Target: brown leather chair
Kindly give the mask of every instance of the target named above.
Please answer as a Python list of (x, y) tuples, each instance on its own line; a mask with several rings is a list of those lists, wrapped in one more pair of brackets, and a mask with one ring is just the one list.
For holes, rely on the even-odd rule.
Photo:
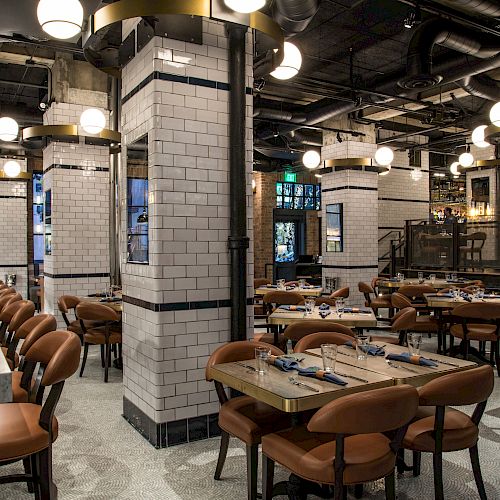
[[(80, 373), (82, 378), (88, 354), (89, 345), (101, 345), (101, 363), (105, 370), (104, 378), (104, 382), (108, 383), (108, 373), (111, 362), (111, 345), (118, 345), (121, 359), (122, 334), (119, 314), (106, 305), (82, 301), (76, 307), (76, 314), (80, 321), (80, 325), (83, 333), (84, 347), (84, 353)], [(93, 322), (103, 326), (90, 327), (87, 322)]]
[[(220, 480), (228, 449), (230, 436), (236, 437), (245, 443), (247, 460), (247, 492), (248, 500), (256, 500), (257, 493), (258, 448), (263, 435), (290, 427), (290, 416), (249, 396), (241, 396), (228, 399), (223, 386), (220, 382), (215, 381), (215, 387), (219, 398), (220, 406), (218, 424), (222, 431), (219, 455), (214, 478)], [(256, 347), (268, 347), (274, 355), (279, 356), (285, 354), (273, 345), (260, 342), (239, 341), (226, 344), (218, 348), (209, 358), (206, 370), (206, 380), (212, 381), (209, 371), (212, 366), (219, 364), (254, 359)]]
[(393, 306), (391, 301), (390, 296), (386, 295), (380, 297), (374, 296), (374, 298), (371, 297), (371, 293), (372, 294), (376, 295), (374, 290), (370, 284), (362, 282), (358, 282), (358, 287), (359, 291), (364, 295), (365, 299), (365, 305), (372, 308), (376, 315), (379, 309), (387, 308), (389, 310), (389, 314), (391, 315)]
[[(444, 500), (443, 485), (442, 453), (469, 449), (474, 475), (480, 498), (486, 500), (486, 495), (482, 478), (477, 445), (479, 434), (479, 423), (485, 409), (488, 398), (493, 390), (494, 382), (493, 372), (490, 366), (481, 367), (443, 376), (428, 383), (419, 390), (419, 408), (414, 422), (410, 424), (403, 441), (403, 448), (414, 451), (414, 475), (418, 475), (420, 471), (420, 454), (424, 452), (433, 453), (435, 499)], [(477, 405), (471, 417), (461, 411), (448, 407), (471, 405)]]
[(57, 320), (53, 315), (47, 314), (40, 314), (29, 319), (17, 330), (13, 340), (8, 349), (16, 351), (19, 340), (24, 339), (19, 352), (20, 361), (18, 370), (12, 372), (12, 382), (13, 402), (28, 402), (28, 392), (21, 385), (24, 366), (24, 357), (32, 345), (40, 338), (44, 335), (57, 329)]
[(13, 287), (8, 287), (4, 288), (1, 288), (0, 291), (0, 297), (2, 297), (9, 294), (13, 294), (17, 293), (16, 289)]
[[(301, 283), (297, 280), (293, 281), (289, 281), (285, 283), (285, 286), (299, 286), (299, 283)], [(305, 284), (306, 286), (310, 286), (310, 285), (306, 280)]]
[(408, 297), (411, 301), (413, 307), (418, 308), (428, 309), (428, 307), (424, 297), (423, 296), (424, 293), (435, 293), (438, 291), (431, 286), (424, 284), (420, 284), (416, 285), (407, 285), (401, 286), (398, 290), (398, 294)]
[(461, 321), (457, 324), (453, 324), (450, 328), (451, 338), (449, 347), (453, 350), (454, 338), (461, 339), (462, 352), (467, 360), (471, 341), (486, 342), (491, 342), (491, 356), (490, 360), (492, 363), (494, 356), (498, 374), (500, 377), (500, 304), (486, 303), (467, 303), (456, 306), (451, 312), (451, 317)]
[(343, 298), (348, 298), (350, 290), (349, 287), (344, 287), (339, 289), (338, 289), (331, 293), (329, 297), (330, 299)]
[[(19, 481), (31, 483), (35, 490), (35, 497), (45, 500), (55, 500), (57, 496), (57, 488), (52, 479), (52, 443), (58, 438), (58, 422), (54, 415), (55, 408), (60, 398), (65, 380), (77, 370), (80, 356), (80, 341), (74, 333), (66, 331), (55, 331), (42, 337), (34, 343), (26, 354), (26, 364), (25, 368), (27, 388), (37, 363), (41, 363), (40, 381), (35, 400), (39, 403), (12, 403), (0, 405), (0, 466), (23, 459), (28, 476), (18, 474), (0, 477), (0, 484)], [(45, 388), (51, 386), (50, 392), (42, 407), (42, 398)]]
[(21, 304), (10, 320), (8, 324), (6, 335), (6, 345), (2, 347), (2, 351), (7, 360), (8, 363), (11, 370), (18, 366), (19, 362), (19, 357), (16, 351), (17, 341), (14, 341), (18, 331), (26, 321), (33, 317), (35, 310), (35, 306), (33, 302), (29, 301), (20, 301), (13, 304)]
[[(266, 319), (266, 316), (262, 302), (262, 295), (255, 295), (254, 300), (254, 320), (262, 319)], [(266, 278), (254, 278), (254, 289), (261, 287), (272, 283), (272, 281)], [(265, 325), (253, 325), (256, 326), (267, 326)]]
[(322, 320), (305, 320), (288, 325), (284, 332), (284, 336), (286, 340), (292, 340), (292, 342), (297, 342), (307, 335), (319, 332), (334, 332), (343, 334), (352, 337), (356, 334), (348, 327), (334, 322), (326, 322)]
[[(31, 311), (30, 303), (34, 305), (31, 301), (23, 300), (15, 300), (5, 306), (0, 314), (0, 319), (1, 323), (0, 330), (0, 335), (2, 346), (7, 347), (10, 340), (11, 334), (9, 327), (12, 320), (16, 313), (21, 309), (24, 311)], [(34, 312), (33, 310), (33, 314), (27, 317), (33, 316)]]
[[(395, 499), (395, 474), (396, 454), (409, 422), (414, 418), (418, 405), (418, 394), (415, 388), (407, 385), (402, 385), (349, 395), (327, 404), (314, 415), (307, 425), (263, 436), (262, 441), (263, 467), (263, 500), (271, 500), (273, 487), (274, 465), (277, 462), (301, 478), (317, 483), (334, 486), (334, 500), (347, 500), (347, 485), (358, 484), (385, 478), (387, 499)], [(383, 434), (393, 432), (392, 439)]]
[(4, 311), (3, 310), (7, 305), (17, 301), (23, 300), (21, 294), (17, 293), (10, 293), (0, 297), (0, 312)]
[(391, 332), (399, 334), (399, 345), (405, 345), (408, 332), (412, 331), (415, 325), (417, 315), (415, 308), (411, 307), (407, 307), (397, 312), (392, 319), (391, 324)]
[(272, 280), (271, 280), (267, 278), (255, 278), (254, 281), (254, 288), (256, 289), (262, 286), (269, 285), (267, 284), (272, 284)]
[(302, 353), (309, 349), (313, 349), (321, 347), (322, 344), (330, 344), (343, 345), (347, 342), (353, 342), (353, 336), (335, 332), (318, 332), (307, 335), (298, 341), (294, 348), (294, 352), (298, 353)]
[[(439, 329), (439, 325), (436, 319), (432, 316), (428, 315), (417, 314), (415, 324), (411, 330), (411, 331), (419, 333), (426, 333), (431, 334), (438, 333)], [(406, 296), (397, 292), (393, 293), (391, 298), (394, 308), (399, 310), (411, 307), (415, 308), (418, 312), (418, 307)]]

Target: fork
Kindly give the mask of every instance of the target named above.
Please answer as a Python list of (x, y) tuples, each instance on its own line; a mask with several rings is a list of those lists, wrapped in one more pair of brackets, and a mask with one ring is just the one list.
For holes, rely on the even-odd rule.
[(405, 369), (413, 373), (419, 374), (421, 373), (411, 368), (401, 365), (395, 363), (391, 361), (386, 359), (387, 364), (392, 367), (398, 369)]
[(291, 376), (289, 376), (288, 379), (292, 384), (301, 387), (303, 387), (315, 392), (320, 392), (320, 390), (311, 386), (298, 381), (297, 381), (295, 377)]

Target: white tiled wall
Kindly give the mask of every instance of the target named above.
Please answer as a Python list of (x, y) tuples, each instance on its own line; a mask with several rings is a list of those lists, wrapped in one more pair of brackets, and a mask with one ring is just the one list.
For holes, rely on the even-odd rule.
[[(229, 232), (228, 91), (169, 81), (154, 80), (125, 103), (122, 110), (123, 145), (128, 145), (148, 133), (149, 159), (149, 265), (126, 264), (126, 248), (122, 247), (122, 260), (124, 295), (157, 304), (230, 299), (228, 238)], [(155, 312), (125, 302), (124, 311), (124, 396), (158, 424), (218, 412), (217, 398), (212, 385), (206, 382), (204, 369), (210, 354), (230, 336), (229, 307), (181, 311)], [(226, 40), (223, 23), (203, 20), (204, 46), (156, 37), (123, 69), (122, 93), (124, 97), (154, 71), (228, 82)], [(247, 142), (247, 190), (248, 234), (252, 241), (252, 97), (248, 95), (246, 124)], [(247, 86), (252, 87), (252, 39), (249, 32), (247, 39)], [(248, 253), (248, 297), (253, 296), (253, 242)], [(123, 189), (122, 208), (124, 214), (126, 207), (125, 189)], [(248, 320), (251, 327), (252, 308), (248, 308)], [(123, 162), (126, 166), (126, 151), (124, 147)], [(124, 215), (122, 231), (126, 231)]]

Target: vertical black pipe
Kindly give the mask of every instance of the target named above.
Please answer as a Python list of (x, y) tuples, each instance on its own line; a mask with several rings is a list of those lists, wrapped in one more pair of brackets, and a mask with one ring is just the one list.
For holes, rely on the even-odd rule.
[(229, 76), (230, 91), (229, 98), (229, 171), (230, 193), (230, 228), (229, 245), (231, 265), (231, 341), (246, 340), (247, 320), (246, 308), (247, 304), (246, 296), (247, 250), (249, 246), (249, 239), (247, 235), (246, 186), (246, 100), (245, 65), (245, 39), (247, 28), (237, 24), (227, 23), (226, 29), (228, 36)]

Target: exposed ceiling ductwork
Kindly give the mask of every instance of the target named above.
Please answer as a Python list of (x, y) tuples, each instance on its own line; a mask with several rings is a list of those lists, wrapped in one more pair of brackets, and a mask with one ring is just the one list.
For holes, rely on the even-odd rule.
[(500, 4), (494, 0), (435, 0), (439, 3), (460, 10), (477, 15), (479, 14), (490, 17), (500, 17)]
[(305, 30), (317, 12), (320, 5), (320, 0), (276, 0), (275, 6), (273, 10), (273, 17), (283, 29), (287, 36), (292, 36)]
[(485, 75), (480, 75), (478, 76), (471, 76), (466, 78), (460, 82), (461, 87), (472, 95), (493, 101), (500, 101), (500, 89), (499, 82)]

